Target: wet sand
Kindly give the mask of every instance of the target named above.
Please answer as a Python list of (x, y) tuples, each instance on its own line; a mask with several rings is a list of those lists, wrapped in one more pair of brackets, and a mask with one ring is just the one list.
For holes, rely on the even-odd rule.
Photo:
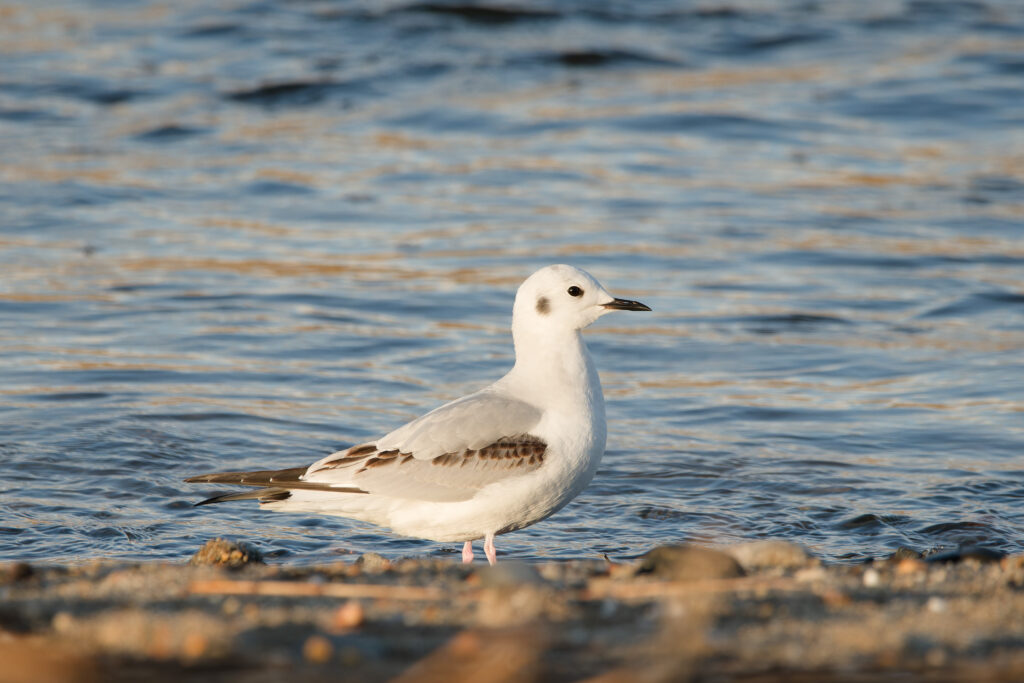
[(591, 560), (528, 564), (504, 557), (497, 567), (415, 558), (392, 561), (370, 554), (349, 563), (302, 567), (262, 564), (255, 549), (213, 540), (188, 563), (94, 563), (78, 566), (0, 564), (0, 681), (269, 680), (452, 681), (832, 681), (907, 680), (1024, 681), (1024, 558), (968, 549), (922, 559), (909, 552), (863, 565), (824, 565), (793, 544), (773, 540), (715, 551), (686, 545), (658, 548), (630, 565)]

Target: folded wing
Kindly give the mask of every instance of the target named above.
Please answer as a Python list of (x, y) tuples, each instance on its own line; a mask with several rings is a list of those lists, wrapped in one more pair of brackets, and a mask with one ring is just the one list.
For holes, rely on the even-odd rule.
[(372, 494), (389, 497), (444, 502), (468, 500), (485, 486), (534, 471), (542, 466), (548, 446), (538, 437), (527, 434), (518, 434), (501, 438), (480, 448), (465, 448), (440, 455), (428, 460), (397, 449), (383, 450), (371, 443), (359, 446), (321, 461), (302, 477), (305, 484), (319, 483), (329, 487), (354, 487)]
[[(276, 492), (300, 489), (347, 494), (370, 494), (396, 498), (443, 502), (467, 500), (488, 485), (531, 472), (543, 466), (548, 444), (530, 432), (542, 418), (540, 410), (529, 404), (486, 390), (445, 405), (390, 433), (375, 443), (366, 443), (330, 455), (305, 469), (298, 468), (276, 471), (240, 472), (205, 475), (187, 480), (273, 488)], [(209, 501), (234, 500), (257, 495), (232, 494)]]

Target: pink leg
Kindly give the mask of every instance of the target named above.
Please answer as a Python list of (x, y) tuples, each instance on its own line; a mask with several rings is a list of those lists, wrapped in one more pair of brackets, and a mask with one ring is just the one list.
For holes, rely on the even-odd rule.
[(463, 563), (472, 563), (474, 556), (472, 545), (471, 541), (465, 541), (462, 552), (462, 559)]
[(490, 565), (495, 565), (497, 561), (496, 554), (496, 550), (494, 542), (494, 534), (488, 534), (485, 536), (484, 551)]

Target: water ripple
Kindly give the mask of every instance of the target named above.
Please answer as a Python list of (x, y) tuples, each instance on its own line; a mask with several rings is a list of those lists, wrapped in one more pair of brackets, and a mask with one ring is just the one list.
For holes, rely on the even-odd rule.
[(546, 0), (528, 3), (278, 3), (237, 0), (223, 6), (9, 2), (0, 25), (0, 214), (0, 463), (0, 559), (182, 558), (211, 536), (243, 536), (280, 561), (329, 561), (367, 550), (451, 558), (456, 548), (408, 539), (340, 519), (268, 515), (246, 505), (192, 508), (207, 491), (180, 482), (198, 471), (302, 464), (340, 447), (377, 436), (444, 401), (495, 380), (513, 362), (508, 332), (510, 297), (526, 273), (555, 260), (587, 267), (616, 293), (650, 303), (655, 313), (642, 321), (604, 319), (588, 332), (608, 399), (609, 449), (594, 484), (558, 516), (502, 539), (502, 551), (526, 558), (637, 556), (654, 544), (686, 540), (716, 545), (756, 538), (791, 537), (829, 560), (860, 561), (906, 546), (927, 552), (967, 543), (1024, 552), (1024, 426), (1022, 285), (1024, 197), (1021, 58), (1024, 10), (1013, 2), (810, 3), (788, 0), (751, 4)]

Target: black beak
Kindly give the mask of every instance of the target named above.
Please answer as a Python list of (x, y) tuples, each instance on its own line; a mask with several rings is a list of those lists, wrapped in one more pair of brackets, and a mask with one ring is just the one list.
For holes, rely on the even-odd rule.
[(652, 309), (646, 305), (637, 301), (616, 298), (611, 301), (602, 305), (604, 308), (616, 310), (643, 311), (651, 311)]

